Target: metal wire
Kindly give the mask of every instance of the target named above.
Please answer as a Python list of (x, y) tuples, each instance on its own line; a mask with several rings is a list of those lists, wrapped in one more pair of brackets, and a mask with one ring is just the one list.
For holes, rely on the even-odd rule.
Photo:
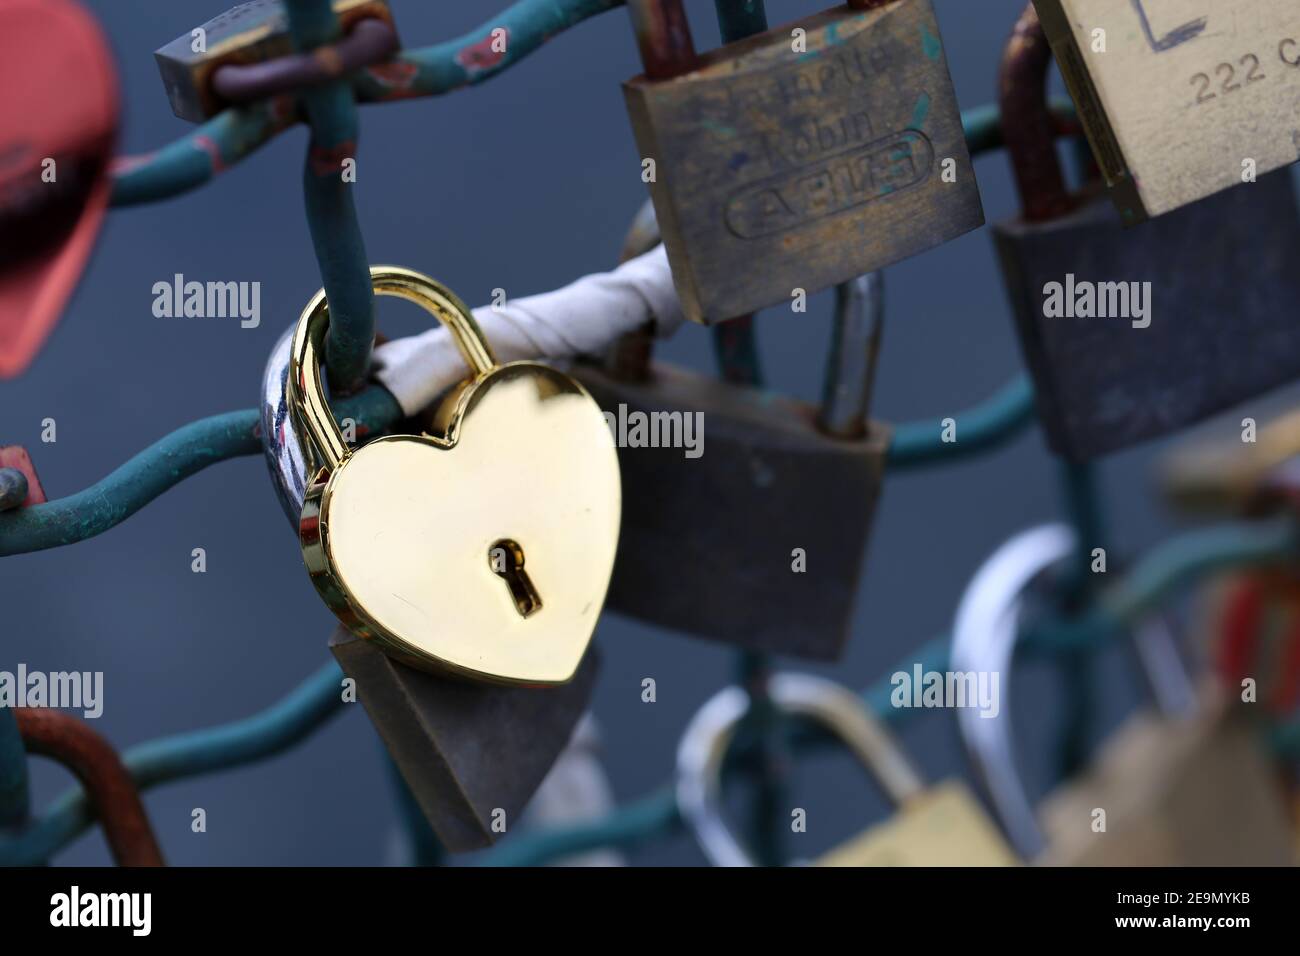
[[(272, 707), (243, 720), (146, 742), (123, 753), (123, 762), (140, 791), (159, 784), (253, 763), (294, 746), (321, 727), (342, 708), (342, 671), (330, 661)], [(0, 865), (40, 865), (86, 830), (93, 821), (85, 791), (77, 786), (62, 794), (39, 821), (9, 840), (0, 840)], [(8, 767), (0, 767), (0, 780), (8, 773)]]
[[(27, 507), (0, 513), (0, 556), (31, 552), (79, 542), (107, 531), (186, 478), (217, 462), (240, 456), (261, 455), (262, 449), (257, 430), (258, 411), (251, 409), (204, 418), (180, 428), (146, 448), (96, 484), (70, 496)], [(402, 417), (397, 401), (383, 387), (375, 386), (361, 394), (336, 404), (337, 414), (356, 420), (359, 434), (389, 428)]]
[(52, 758), (62, 764), (80, 780), (102, 826), (115, 861), (122, 866), (163, 866), (163, 857), (138, 791), (114, 749), (85, 722), (71, 715), (43, 708), (21, 707), (15, 710), (20, 733), (28, 752)]
[[(200, 420), (177, 430), (144, 450), (100, 482), (72, 496), (0, 514), (0, 557), (74, 543), (103, 533), (176, 484), (219, 460), (260, 453), (255, 433), (257, 410), (246, 410)], [(901, 424), (895, 430), (887, 461), (891, 471), (927, 466), (982, 454), (1016, 437), (1033, 423), (1033, 392), (1029, 379), (1021, 374), (988, 400), (956, 414), (962, 425), (961, 442), (942, 442), (942, 427), (938, 419)], [(390, 394), (378, 385), (336, 406), (339, 415), (355, 418), (359, 428), (382, 430), (400, 420), (400, 410)], [(1002, 143), (997, 108), (983, 107), (963, 113), (963, 126), (972, 155), (995, 149)], [(166, 149), (188, 162), (197, 132)], [(1068, 104), (1057, 104), (1053, 110), (1062, 130), (1069, 129), (1074, 114)], [(238, 125), (244, 121), (232, 109), (214, 120)], [(159, 176), (173, 176), (176, 170), (167, 163), (156, 167)], [(266, 107), (252, 107), (253, 114)]]
[[(1057, 654), (1063, 649), (1096, 646), (1138, 620), (1174, 593), (1223, 568), (1295, 562), (1300, 536), (1294, 521), (1289, 518), (1260, 523), (1240, 522), (1183, 534), (1160, 545), (1136, 564), (1128, 576), (1101, 594), (1093, 612), (1077, 620), (1056, 622), (1050, 629), (1033, 631), (1024, 637), (1027, 654)], [(271, 708), (241, 721), (148, 742), (125, 752), (124, 762), (141, 791), (158, 784), (254, 762), (283, 751), (310, 735), (341, 709), (341, 671), (331, 661)], [(558, 833), (543, 833), (517, 839), (491, 854), (491, 862), (526, 859), (533, 863), (601, 845), (625, 846), (676, 826), (675, 810), (670, 814), (651, 797), (623, 807), (606, 819)], [(33, 865), (43, 862), (82, 833), (92, 823), (83, 790), (74, 788), (57, 799), (41, 820), (14, 837), (0, 840), (0, 865)], [(890, 705), (893, 686), (886, 675), (864, 692), (864, 702), (882, 719), (896, 723), (921, 711)], [(928, 670), (947, 669), (947, 641), (940, 639), (908, 654), (896, 669), (909, 670), (919, 659)], [(1274, 743), (1292, 753), (1300, 750), (1300, 724), (1280, 729)], [(804, 747), (815, 737), (794, 734), (791, 744)], [(0, 779), (5, 779), (10, 768), (0, 764)]]
[[(424, 48), (402, 51), (386, 63), (356, 73), (350, 81), (359, 102), (375, 102), (439, 95), (484, 81), (513, 66), (559, 34), (590, 17), (622, 5), (625, 0), (521, 0), (461, 38)], [(302, 120), (290, 97), (277, 97), (260, 104), (226, 110), (187, 135), (148, 155), (118, 159), (112, 201), (113, 205), (129, 205), (166, 198), (198, 187), (245, 158), (279, 133)], [(509, 41), (507, 53), (488, 55), (493, 29), (505, 29)]]

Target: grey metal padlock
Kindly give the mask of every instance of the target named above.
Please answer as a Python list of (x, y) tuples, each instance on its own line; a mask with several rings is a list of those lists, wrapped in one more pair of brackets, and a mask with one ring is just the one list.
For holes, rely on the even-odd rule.
[[(928, 787), (887, 728), (871, 713), (859, 695), (825, 678), (795, 673), (776, 673), (766, 683), (770, 702), (782, 714), (810, 719), (826, 727), (865, 766), (896, 811), (892, 815), (816, 860), (820, 866), (997, 866), (1014, 864), (1014, 857), (969, 790), (959, 780)], [(738, 686), (721, 690), (700, 709), (684, 733), (678, 747), (676, 792), (680, 811), (712, 864), (719, 866), (752, 866), (757, 865), (726, 823), (722, 811), (722, 774), (728, 748), (751, 703), (749, 694)]]
[(1300, 219), (1289, 171), (1276, 172), (1129, 229), (1103, 195), (1070, 195), (1064, 184), (1047, 109), (1045, 83), (1051, 52), (1031, 6), (1019, 23), (1005, 60), (1000, 85), (1004, 134), (1022, 198), (1022, 217), (993, 229), (1025, 359), (1034, 381), (1039, 413), (1054, 451), (1074, 461), (1094, 458), (1171, 432), (1300, 377), (1300, 329), (1292, 315), (1300, 296)]
[[(223, 66), (257, 64), (295, 52), (284, 0), (247, 0), (161, 47), (154, 54), (173, 111), (179, 118), (201, 123), (229, 106), (214, 88), (214, 76)], [(387, 0), (330, 0), (341, 30), (345, 33), (362, 19), (377, 18), (392, 26), (393, 20)]]
[[(882, 279), (877, 272), (837, 287), (834, 341), (822, 407), (656, 362), (615, 363), (613, 368), (579, 364), (570, 371), (602, 406), (620, 434), (619, 456), (625, 506), (617, 556), (606, 606), (653, 624), (751, 649), (825, 660), (838, 658), (847, 639), (868, 535), (881, 485), (890, 429), (866, 418), (883, 316)], [(648, 448), (631, 439), (634, 422), (651, 429), (702, 426), (699, 456), (669, 440)], [(624, 253), (631, 256), (653, 245), (656, 235), (644, 211), (634, 230), (641, 239)]]
[(1041, 576), (1076, 550), (1074, 535), (1066, 525), (1046, 525), (1015, 535), (981, 566), (961, 599), (955, 622), (950, 667), (958, 674), (999, 674), (1003, 697), (997, 714), (991, 718), (969, 707), (958, 711), (959, 726), (970, 757), (1009, 840), (1024, 859), (1043, 865), (1262, 865), (1287, 863), (1292, 849), (1275, 777), (1258, 748), (1251, 729), (1235, 718), (1214, 695), (1198, 689), (1185, 669), (1171, 633), (1160, 619), (1153, 619), (1134, 632), (1135, 647), (1158, 712), (1139, 714), (1120, 728), (1081, 776), (1056, 788), (1037, 810), (1033, 807), (1018, 768), (1012, 736), (1013, 715), (1006, 694), (1026, 590)]
[[(680, 811), (712, 865), (741, 868), (757, 865), (725, 821), (722, 811), (722, 774), (725, 757), (736, 730), (750, 707), (749, 694), (741, 687), (727, 687), (704, 704), (683, 733), (677, 752), (676, 794)], [(902, 806), (920, 795), (925, 787), (918, 773), (882, 725), (866, 709), (856, 694), (827, 679), (806, 674), (776, 673), (768, 679), (767, 692), (773, 705), (784, 715), (811, 718), (829, 729), (868, 769), (893, 805)]]
[[(520, 814), (569, 740), (591, 697), (600, 658), (592, 645), (571, 682), (554, 687), (536, 688), (486, 685), (426, 673), (402, 664), (340, 627), (330, 639), (330, 649), (347, 676), (356, 680), (358, 697), (440, 842), (451, 852), (490, 847)], [(264, 372), (260, 417), (264, 451), (276, 493), (292, 526), (297, 527), (305, 491), (306, 467), (286, 400), (285, 387), (294, 328), (290, 328), (274, 347)]]

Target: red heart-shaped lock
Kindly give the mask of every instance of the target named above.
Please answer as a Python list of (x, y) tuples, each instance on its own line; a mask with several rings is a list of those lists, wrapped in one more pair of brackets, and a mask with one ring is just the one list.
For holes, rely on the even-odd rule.
[(80, 4), (67, 0), (0, 0), (0, 378), (12, 377), (24, 370), (55, 325), (85, 266), (106, 210), (111, 187), (109, 171), (119, 113), (117, 83), (111, 54), (98, 24)]

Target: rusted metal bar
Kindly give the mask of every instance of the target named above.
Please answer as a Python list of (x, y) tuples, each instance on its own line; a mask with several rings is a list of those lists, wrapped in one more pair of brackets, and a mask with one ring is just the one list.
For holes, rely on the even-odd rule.
[(999, 98), (1002, 132), (1024, 206), (1023, 219), (1034, 222), (1056, 218), (1068, 212), (1072, 206), (1055, 143), (1055, 124), (1048, 103), (1046, 81), (1052, 53), (1032, 1), (1018, 20), (1009, 39), (999, 73)]
[(684, 7), (683, 0), (630, 0), (628, 5), (646, 77), (653, 80), (668, 79), (691, 71), (695, 67), (697, 58)]
[(378, 18), (368, 18), (357, 23), (348, 35), (335, 44), (322, 45), (309, 51), (252, 64), (227, 64), (217, 68), (212, 77), (212, 88), (223, 100), (234, 103), (243, 103), (317, 86), (340, 78), (362, 67), (372, 65), (385, 59), (399, 47), (397, 33), (390, 24)]
[(165, 866), (159, 846), (135, 785), (117, 753), (105, 739), (76, 717), (54, 710), (21, 707), (14, 710), (21, 736), (28, 752), (52, 758), (67, 767), (83, 784), (115, 860), (122, 866)]

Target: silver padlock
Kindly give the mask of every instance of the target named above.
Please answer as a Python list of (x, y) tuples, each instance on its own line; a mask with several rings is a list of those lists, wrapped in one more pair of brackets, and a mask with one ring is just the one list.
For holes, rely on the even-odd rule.
[[(1132, 633), (1138, 656), (1158, 713), (1133, 719), (1110, 740), (1083, 776), (1056, 789), (1037, 812), (1030, 801), (1015, 756), (1010, 707), (1005, 698), (996, 717), (988, 718), (971, 709), (958, 710), (959, 727), (969, 755), (1008, 837), (1022, 858), (1039, 863), (1205, 863), (1226, 853), (1236, 862), (1272, 862), (1278, 854), (1268, 848), (1281, 815), (1257, 771), (1264, 765), (1248, 753), (1253, 743), (1194, 685), (1165, 619), (1152, 616)], [(956, 672), (1010, 674), (1027, 588), (1076, 550), (1075, 534), (1065, 525), (1048, 525), (1022, 532), (998, 549), (977, 572), (959, 604), (949, 665)], [(1234, 752), (1234, 769), (1252, 779), (1214, 781), (1211, 786), (1234, 795), (1210, 812), (1209, 828), (1234, 834), (1233, 839), (1208, 841), (1214, 848), (1183, 852), (1187, 845), (1206, 844), (1204, 829), (1190, 834), (1177, 831), (1195, 823), (1209, 805), (1191, 806), (1186, 792), (1198, 759)], [(1090, 816), (1097, 809), (1106, 811), (1102, 830), (1090, 830)]]
[[(505, 687), (475, 684), (417, 671), (395, 660), (339, 626), (329, 645), (344, 672), (357, 682), (358, 696), (411, 792), (442, 844), (452, 852), (488, 847), (498, 838), (497, 811), (504, 810), (507, 826), (519, 817), (571, 740), (575, 726), (588, 707), (599, 659), (591, 647), (572, 682), (555, 688)], [(287, 402), (286, 386), (294, 328), (290, 327), (273, 348), (264, 371), (260, 410), (263, 446), (273, 486), (292, 528), (297, 528), (306, 488), (306, 465)]]
[[(738, 725), (750, 708), (750, 697), (741, 687), (726, 687), (703, 705), (687, 727), (678, 747), (676, 795), (681, 814), (692, 830), (707, 858), (714, 866), (743, 867), (758, 865), (727, 826), (722, 813), (722, 765)], [(772, 704), (785, 715), (807, 717), (827, 727), (866, 765), (891, 802), (899, 807), (924, 792), (921, 777), (881, 724), (868, 713), (857, 694), (831, 681), (806, 674), (778, 673), (769, 678), (768, 691)]]

